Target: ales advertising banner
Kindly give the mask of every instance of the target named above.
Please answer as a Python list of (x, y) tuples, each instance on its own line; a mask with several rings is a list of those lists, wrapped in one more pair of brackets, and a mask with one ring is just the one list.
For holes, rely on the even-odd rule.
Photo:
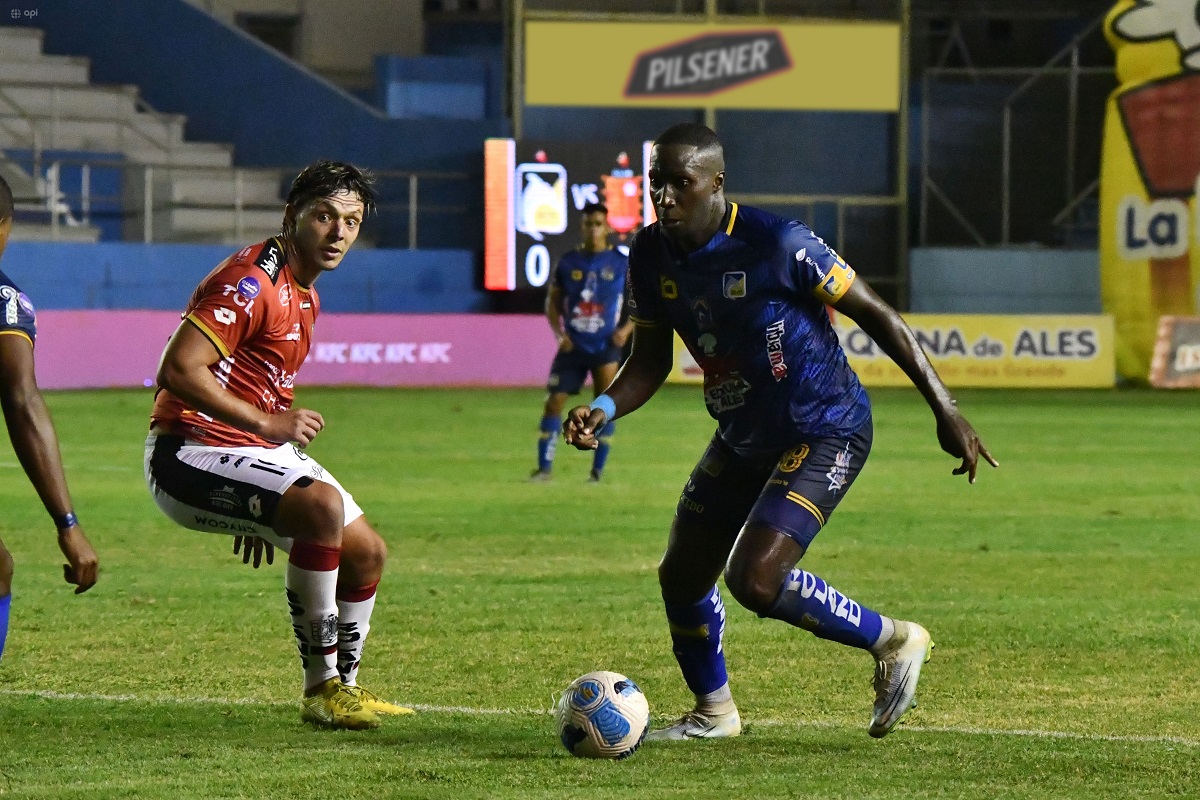
[(900, 28), (899, 24), (811, 22), (782, 25), (724, 25), (664, 23), (532, 22), (525, 26), (525, 103), (532, 106), (655, 107), (830, 110), (896, 112), (900, 108)]
[(1101, 186), (1101, 272), (1104, 307), (1115, 319), (1117, 371), (1125, 378), (1144, 381), (1149, 374), (1160, 318), (1200, 314), (1200, 221), (1196, 199), (1200, 173), (1200, 7), (1195, 0), (1121, 0), (1106, 19), (1106, 33), (1115, 52), (1119, 87), (1109, 99), (1104, 134)]
[[(1111, 317), (1099, 315), (1045, 316), (959, 315), (912, 314), (903, 316), (945, 384), (953, 388), (1102, 388), (1114, 385), (1113, 328)], [(835, 328), (850, 364), (866, 387), (911, 386), (911, 381), (873, 341), (847, 317), (836, 315)], [(681, 383), (702, 383), (703, 374), (681, 341), (676, 342), (676, 361), (670, 380)]]

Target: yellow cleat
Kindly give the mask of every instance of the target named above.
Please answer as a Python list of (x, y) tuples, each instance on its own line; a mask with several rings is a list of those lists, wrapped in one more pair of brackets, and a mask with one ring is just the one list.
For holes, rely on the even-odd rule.
[(366, 709), (376, 714), (395, 716), (416, 714), (414, 709), (394, 704), (383, 700), (374, 693), (358, 685), (343, 687), (344, 691), (350, 694)]
[(376, 713), (365, 706), (359, 699), (354, 691), (357, 687), (344, 686), (338, 678), (332, 678), (319, 685), (313, 694), (304, 696), (301, 705), (301, 720), (325, 727), (363, 730), (379, 727), (380, 721)]

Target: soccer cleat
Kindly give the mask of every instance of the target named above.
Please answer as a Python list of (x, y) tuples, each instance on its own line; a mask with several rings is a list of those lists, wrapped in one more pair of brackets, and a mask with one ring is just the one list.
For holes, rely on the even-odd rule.
[(552, 478), (552, 474), (550, 470), (535, 469), (529, 476), (529, 481), (537, 483), (544, 482), (549, 482)]
[(389, 715), (394, 716), (415, 714), (414, 709), (397, 705), (383, 700), (376, 694), (358, 685), (346, 685), (343, 690), (354, 697), (364, 708), (378, 715)]
[(678, 741), (703, 738), (726, 738), (739, 736), (741, 732), (740, 716), (736, 708), (729, 712), (722, 714), (705, 714), (695, 710), (689, 712), (672, 725), (649, 733), (645, 736), (646, 741)]
[(882, 655), (876, 659), (876, 670), (874, 679), (875, 699), (872, 718), (868, 732), (873, 738), (881, 738), (889, 733), (901, 720), (908, 711), (916, 705), (915, 696), (922, 665), (930, 659), (934, 645), (927, 630), (915, 623), (896, 620), (896, 632), (888, 642)]
[(301, 720), (325, 727), (358, 730), (377, 728), (380, 724), (380, 720), (375, 712), (366, 708), (351, 689), (343, 684), (335, 677), (320, 685), (314, 694), (305, 696), (301, 703)]
[(591, 470), (588, 480), (589, 483), (598, 483), (601, 481), (602, 473), (596, 470)]

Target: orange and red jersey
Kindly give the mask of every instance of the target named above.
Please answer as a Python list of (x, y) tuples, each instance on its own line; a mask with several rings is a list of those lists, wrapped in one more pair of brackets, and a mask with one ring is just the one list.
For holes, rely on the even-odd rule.
[[(314, 323), (320, 309), (317, 291), (299, 286), (287, 262), (285, 248), (277, 237), (244, 249), (222, 262), (198, 285), (182, 317), (202, 331), (220, 352), (221, 358), (209, 368), (225, 391), (271, 415), (289, 410), (293, 402), (295, 377), (310, 348)], [(255, 435), (212, 418), (192, 408), (165, 389), (159, 389), (152, 413), (152, 424), (202, 444), (216, 446), (268, 446), (273, 444)]]

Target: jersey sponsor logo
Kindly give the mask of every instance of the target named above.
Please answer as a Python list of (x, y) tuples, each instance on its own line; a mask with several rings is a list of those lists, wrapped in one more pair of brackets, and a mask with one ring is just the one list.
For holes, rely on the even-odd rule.
[[(252, 316), (252, 310), (256, 301), (253, 295), (248, 295), (242, 292), (241, 281), (236, 287), (229, 284), (225, 284), (222, 294), (223, 297), (230, 298), (235, 305), (245, 310), (248, 316)], [(242, 279), (245, 280), (254, 280), (252, 279)]]
[(282, 263), (282, 250), (275, 239), (271, 239), (264, 246), (258, 256), (254, 259), (254, 264), (264, 270), (274, 285), (277, 281)]
[(236, 289), (238, 294), (250, 300), (256, 298), (260, 291), (260, 284), (254, 277), (244, 277), (238, 283)]
[(745, 397), (751, 387), (749, 383), (742, 378), (739, 373), (735, 372), (727, 375), (724, 380), (718, 382), (706, 383), (704, 391), (706, 405), (712, 414), (720, 414), (744, 406), (746, 401)]
[(236, 312), (230, 309), (223, 307), (216, 309), (213, 313), (214, 319), (218, 322), (227, 325), (233, 324), (236, 320)]
[(285, 337), (285, 340), (290, 341), (299, 341), (301, 338), (301, 324), (297, 322), (293, 324), (292, 329)]
[(828, 490), (835, 493), (839, 492), (847, 483), (852, 462), (852, 457), (849, 451), (849, 442), (846, 447), (835, 455), (835, 463), (825, 475), (830, 482)]
[(707, 357), (711, 357), (715, 356), (718, 342), (716, 336), (711, 333), (703, 333), (697, 340), (697, 348)]
[(606, 281), (612, 281), (615, 277), (615, 273), (610, 267), (606, 267), (602, 269), (600, 274), (602, 279)]
[(578, 281), (583, 279), (583, 274), (581, 270), (577, 269), (573, 269), (570, 274), (572, 280)]
[(766, 348), (773, 375), (777, 382), (781, 381), (787, 374), (788, 369), (784, 356), (782, 342), (785, 330), (784, 321), (778, 320), (766, 328)]
[(715, 33), (692, 38), (640, 54), (635, 60), (624, 93), (626, 98), (684, 95), (712, 95), (763, 77), (790, 70), (792, 63), (780, 31), (767, 29), (747, 32)]
[(3, 302), (5, 317), (5, 323), (9, 325), (15, 325), (19, 319), (18, 293), (12, 286), (0, 286), (0, 298)]
[(734, 271), (724, 273), (723, 278), (723, 296), (729, 299), (738, 299), (746, 297), (746, 273), (743, 271)]

